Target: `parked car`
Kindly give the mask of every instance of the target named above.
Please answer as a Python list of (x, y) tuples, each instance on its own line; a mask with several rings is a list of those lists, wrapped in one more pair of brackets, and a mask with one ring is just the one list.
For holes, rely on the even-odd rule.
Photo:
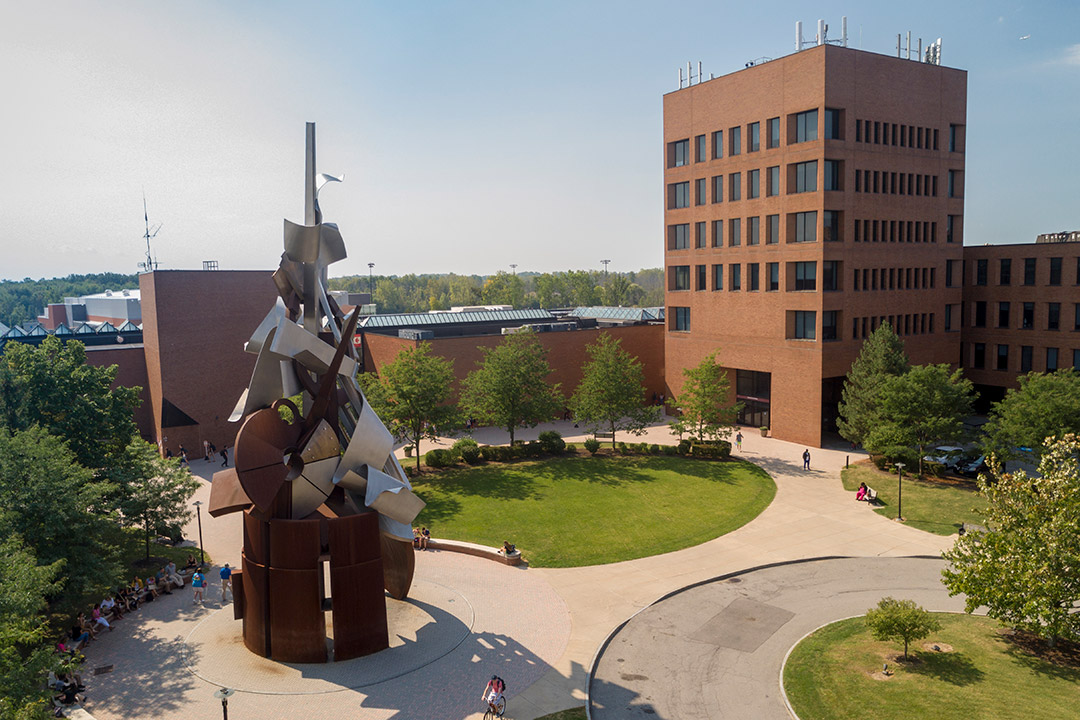
[(959, 474), (965, 476), (974, 477), (981, 473), (986, 472), (988, 468), (985, 455), (981, 455), (973, 459), (969, 458), (961, 459), (953, 466), (955, 471)]
[(964, 451), (964, 447), (954, 446), (939, 446), (929, 451), (923, 458), (924, 462), (935, 463), (943, 466), (950, 467), (954, 464)]

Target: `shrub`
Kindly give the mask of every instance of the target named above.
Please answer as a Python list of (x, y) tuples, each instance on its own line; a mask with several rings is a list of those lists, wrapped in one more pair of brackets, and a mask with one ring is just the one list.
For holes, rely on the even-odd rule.
[(591, 455), (595, 455), (600, 448), (600, 442), (594, 438), (589, 438), (584, 441), (584, 447)]
[(659, 444), (654, 443), (649, 446), (649, 453), (652, 455), (660, 455), (660, 448)]
[(480, 455), (484, 462), (489, 462), (495, 460), (497, 456), (495, 447), (490, 446), (481, 446), (479, 449)]
[(472, 437), (463, 437), (455, 442), (449, 451), (455, 459), (463, 457), (462, 453), (465, 448), (478, 448), (478, 444)]
[(625, 442), (617, 442), (617, 448), (618, 452), (622, 455), (626, 455), (630, 452), (628, 447)]
[(481, 451), (479, 447), (471, 447), (467, 446), (461, 449), (461, 457), (468, 465), (475, 465), (479, 463), (481, 459)]
[(678, 444), (676, 451), (680, 455), (687, 455), (690, 451), (692, 444), (689, 439), (682, 439)]
[(668, 456), (675, 456), (678, 452), (678, 447), (671, 445), (664, 445), (660, 447), (663, 455)]
[(454, 463), (454, 458), (451, 452), (447, 449), (437, 448), (427, 452), (424, 457), (425, 464), (433, 468), (444, 468), (448, 467)]
[(643, 455), (647, 455), (649, 452), (649, 444), (646, 442), (640, 442), (636, 447), (638, 452)]
[(566, 447), (566, 443), (558, 432), (554, 431), (544, 431), (539, 434), (538, 440), (545, 453), (556, 455), (563, 453)]
[(544, 452), (543, 446), (538, 440), (526, 443), (523, 448), (524, 456), (532, 458), (540, 457)]
[(496, 459), (501, 462), (510, 462), (514, 457), (514, 450), (509, 446), (495, 446)]

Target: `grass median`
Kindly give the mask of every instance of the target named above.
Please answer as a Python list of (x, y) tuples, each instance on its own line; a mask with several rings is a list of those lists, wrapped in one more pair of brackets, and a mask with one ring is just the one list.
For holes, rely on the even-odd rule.
[[(984, 515), (987, 505), (986, 500), (976, 492), (974, 482), (916, 480), (905, 474), (903, 482), (903, 516), (907, 525), (939, 535), (951, 535), (958, 531), (962, 523), (985, 525)], [(844, 488), (854, 493), (862, 481), (878, 492), (878, 505), (873, 510), (884, 517), (896, 518), (899, 495), (899, 479), (896, 474), (880, 471), (867, 460), (843, 470), (841, 475)]]
[(506, 540), (516, 544), (531, 565), (543, 567), (570, 567), (610, 563), (664, 553), (696, 545), (743, 526), (765, 509), (775, 496), (775, 483), (762, 469), (743, 461), (714, 461), (664, 456), (577, 456), (507, 464), (497, 463), (447, 471), (413, 480), (416, 493), (428, 504), (413, 524), (427, 526), (435, 537), (499, 546)]

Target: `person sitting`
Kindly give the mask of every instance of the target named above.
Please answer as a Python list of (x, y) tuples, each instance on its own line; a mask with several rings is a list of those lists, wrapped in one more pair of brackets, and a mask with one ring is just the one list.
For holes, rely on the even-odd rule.
[(198, 567), (198, 563), (192, 554), (189, 553), (184, 570), (192, 569), (192, 570)]
[(861, 482), (858, 489), (856, 493), (856, 500), (861, 501), (865, 500), (868, 490), (868, 488), (865, 482)]
[(86, 616), (84, 612), (80, 612), (77, 617), (77, 622), (80, 629), (85, 633), (89, 633), (91, 639), (96, 639), (96, 630)]
[(504, 541), (502, 550), (503, 554), (508, 556), (516, 553), (516, 546), (508, 541)]
[(143, 585), (147, 591), (146, 600), (150, 601), (158, 597), (159, 595), (156, 585), (156, 579), (152, 576), (147, 578)]
[(77, 675), (73, 678), (67, 674), (62, 673), (54, 676), (50, 673), (50, 682), (51, 688), (55, 693), (54, 697), (62, 705), (71, 705), (79, 701), (78, 693), (85, 690), (85, 686), (82, 685), (81, 679)]
[(178, 573), (175, 562), (170, 560), (165, 567), (165, 573), (168, 580), (179, 588), (183, 588), (185, 583), (184, 578)]
[(484, 690), (483, 696), (483, 700), (487, 702), (492, 711), (496, 711), (499, 704), (502, 699), (506, 686), (505, 682), (498, 675), (493, 675)]
[(413, 528), (413, 544), (414, 548), (419, 549), (420, 547), (420, 532), (418, 528)]
[(130, 586), (121, 586), (117, 588), (116, 597), (119, 603), (129, 612), (138, 609), (138, 604), (137, 597), (133, 592)]
[(159, 593), (162, 592), (166, 594), (171, 594), (170, 586), (170, 582), (167, 577), (164, 565), (154, 576), (154, 583)]
[(420, 541), (421, 549), (425, 550), (429, 549), (428, 547), (430, 539), (430, 531), (426, 527), (422, 527), (420, 537)]
[(92, 610), (92, 619), (95, 624), (106, 628), (112, 632), (113, 628), (105, 617), (100, 603), (97, 603)]
[(99, 605), (102, 613), (104, 615), (112, 614), (114, 620), (122, 619), (123, 615), (120, 603), (111, 595), (104, 598)]

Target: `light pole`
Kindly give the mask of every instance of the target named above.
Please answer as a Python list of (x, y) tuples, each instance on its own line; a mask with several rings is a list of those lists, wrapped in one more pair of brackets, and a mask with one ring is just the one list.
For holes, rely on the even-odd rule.
[(895, 464), (898, 469), (899, 473), (898, 498), (898, 510), (896, 520), (901, 521), (903, 520), (902, 513), (902, 490), (903, 470), (906, 463), (898, 462)]
[(202, 537), (201, 518), (201, 509), (202, 501), (197, 500), (193, 503), (197, 510), (197, 514), (199, 535), (200, 567), (204, 564), (203, 539)]
[(373, 278), (372, 273), (375, 262), (368, 262), (369, 274), (369, 296), (370, 294), (373, 302)]
[(604, 266), (604, 274), (606, 280), (608, 273), (608, 266), (611, 261), (612, 260), (606, 259), (602, 260), (601, 261), (601, 262)]
[(510, 266), (514, 275), (516, 275), (516, 269), (518, 265), (516, 263), (512, 263), (508, 266)]
[(228, 720), (228, 698), (235, 693), (235, 690), (230, 688), (221, 688), (214, 693), (215, 698), (221, 699), (223, 714), (223, 720)]

